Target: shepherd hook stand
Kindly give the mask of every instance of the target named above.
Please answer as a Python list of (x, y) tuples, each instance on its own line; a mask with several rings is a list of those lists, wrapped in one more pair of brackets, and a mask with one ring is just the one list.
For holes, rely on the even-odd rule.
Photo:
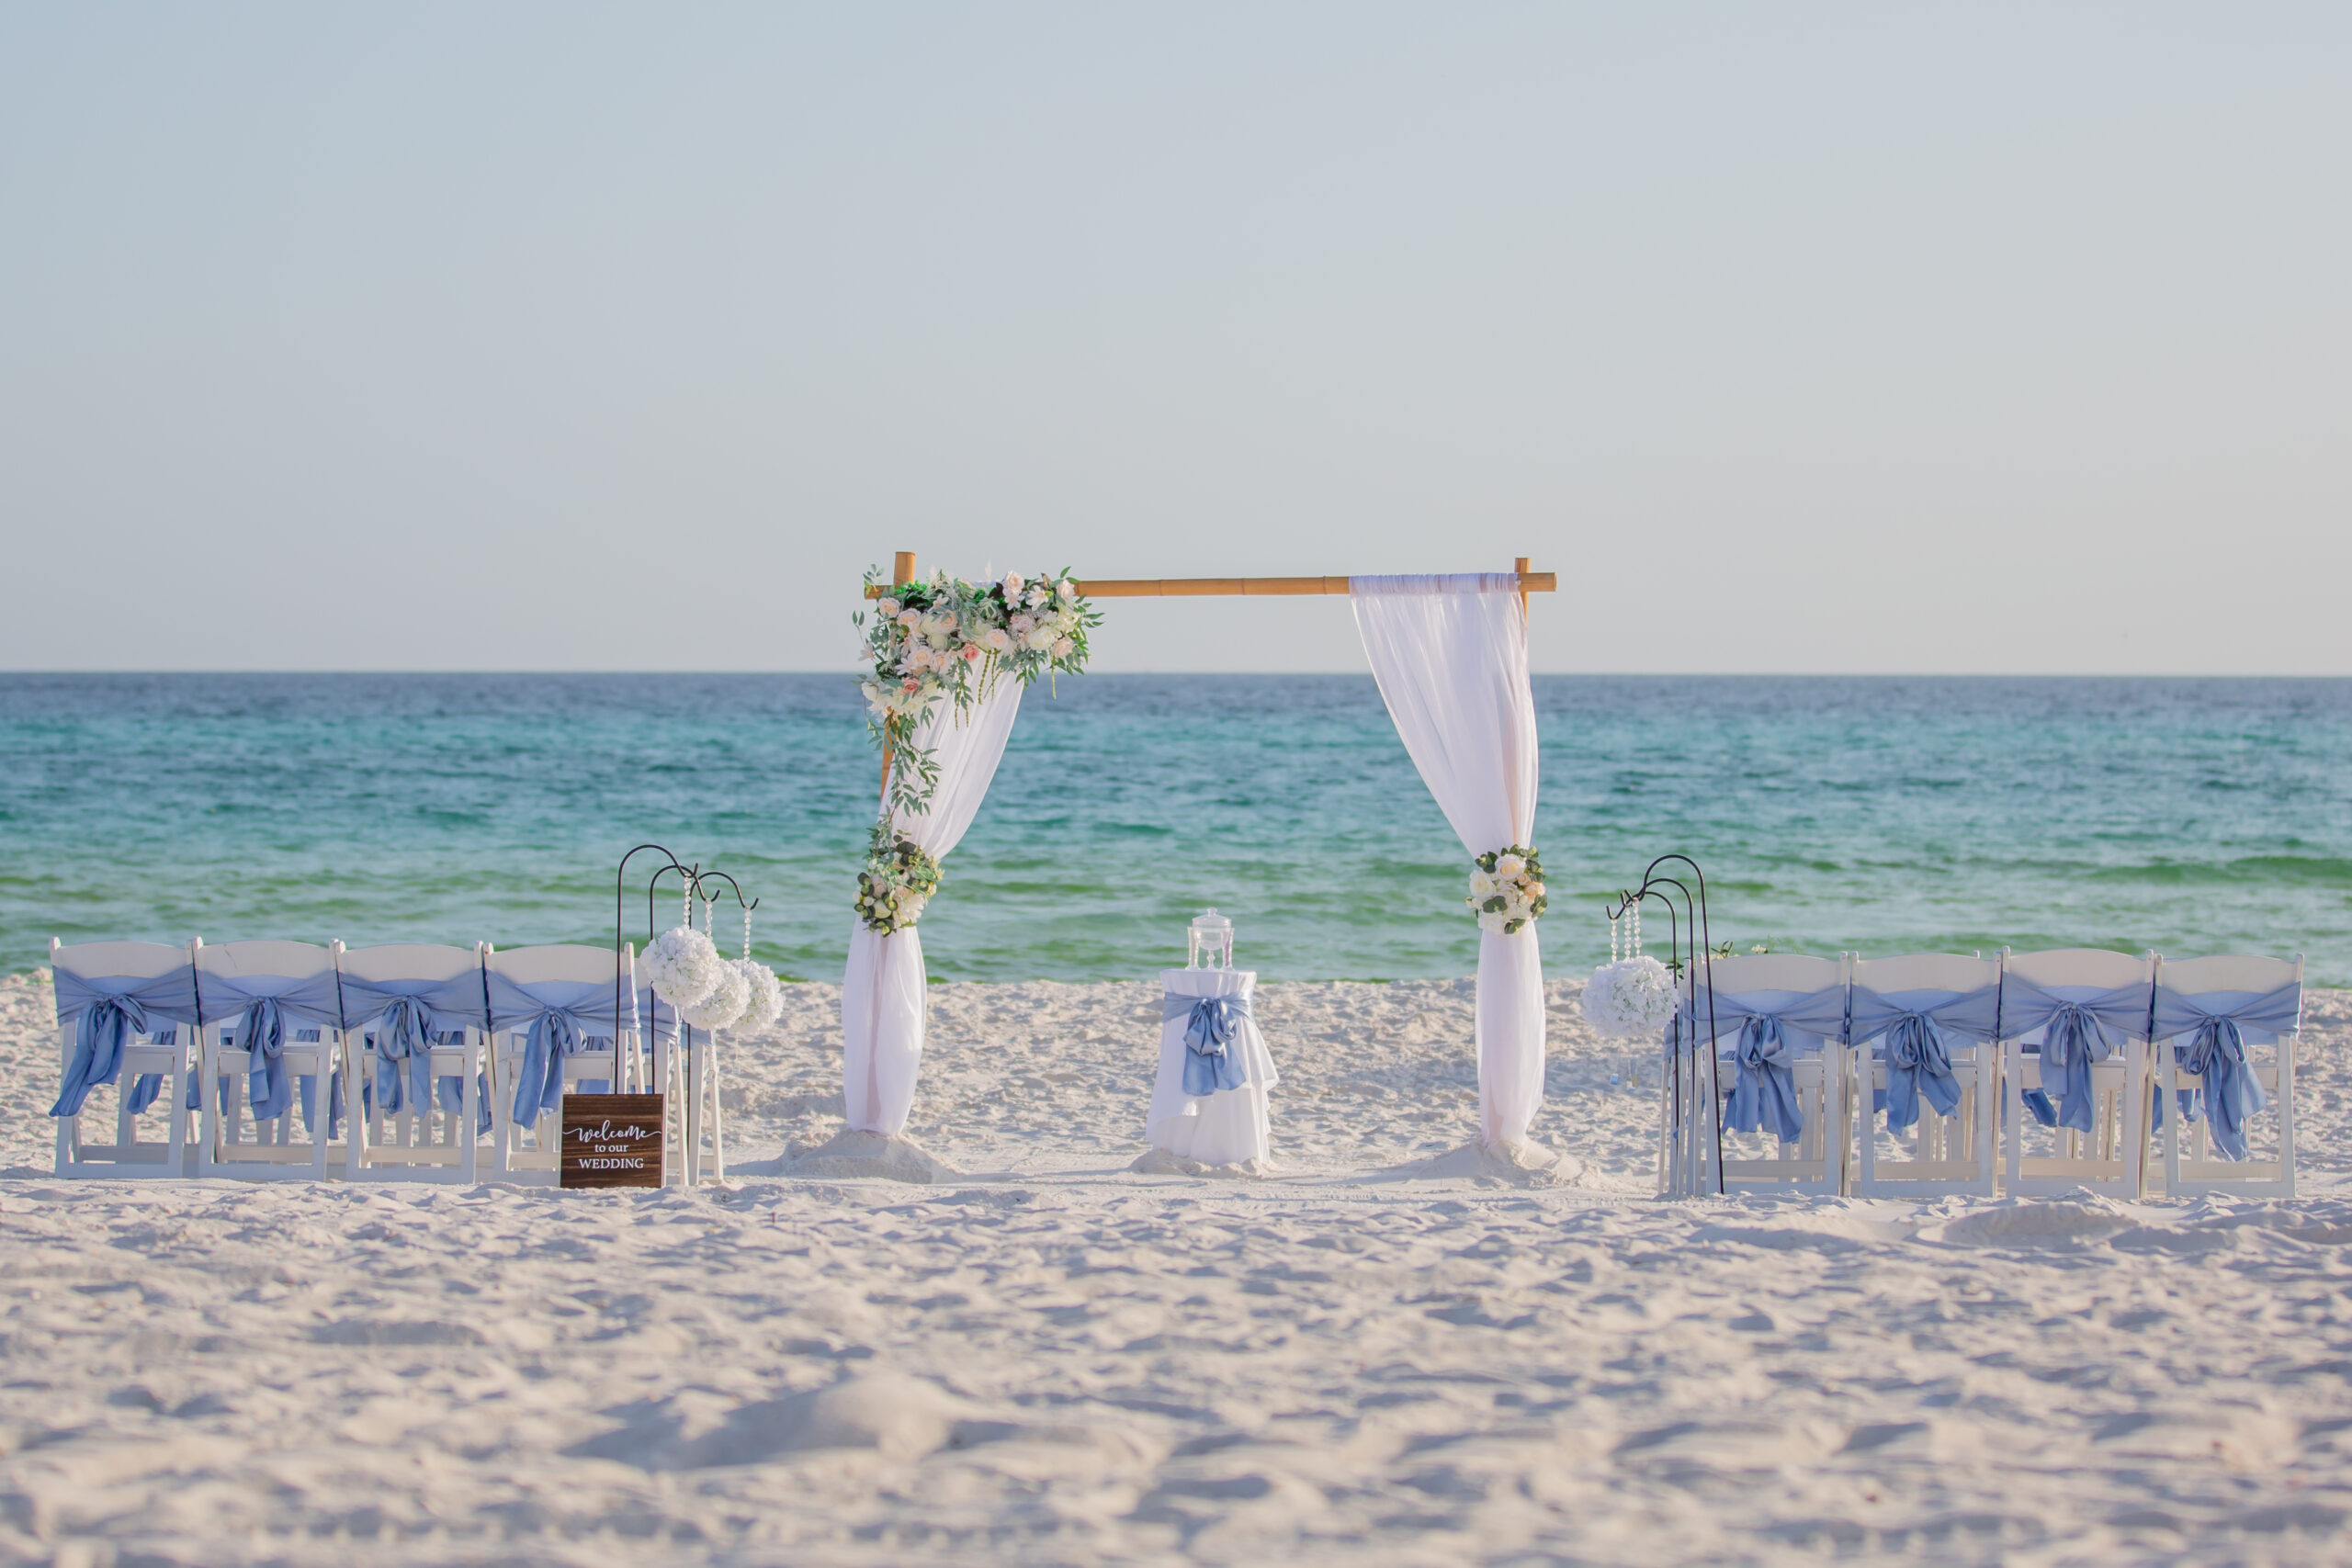
[[(1712, 964), (1713, 949), (1703, 873), (1690, 856), (1669, 852), (1650, 863), (1638, 888), (1620, 894), (1606, 912), (1613, 922), (1643, 901), (1657, 900), (1669, 915), (1669, 969), (1676, 977), (1681, 999), (1669, 1028), (1660, 1195), (1681, 1198), (1724, 1191), (1721, 1089), (1717, 1066), (1718, 1032), (1714, 1017)], [(1702, 1058), (1697, 1027), (1698, 988), (1703, 973), (1707, 995), (1707, 1036)], [(1660, 874), (1659, 867), (1677, 862), (1689, 868), (1697, 893), (1677, 876)], [(1687, 931), (1693, 945), (1689, 963), (1684, 958), (1681, 944)]]

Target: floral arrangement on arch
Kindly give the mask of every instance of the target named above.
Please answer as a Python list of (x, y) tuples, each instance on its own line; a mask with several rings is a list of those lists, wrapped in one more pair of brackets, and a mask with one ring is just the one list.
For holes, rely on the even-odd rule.
[(1539, 858), (1534, 849), (1514, 845), (1477, 856), (1470, 878), (1470, 894), (1465, 900), (1476, 912), (1481, 931), (1508, 936), (1515, 934), (1544, 914), (1548, 903)]
[(910, 839), (892, 837), (884, 822), (876, 824), (854, 907), (864, 924), (885, 937), (916, 923), (941, 880), (939, 862)]
[(998, 581), (978, 584), (940, 572), (926, 581), (886, 584), (876, 568), (866, 574), (867, 587), (882, 589), (870, 621), (862, 610), (853, 618), (865, 633), (864, 650), (873, 667), (861, 684), (869, 710), (869, 733), (889, 760), (884, 814), (922, 811), (937, 782), (937, 770), (929, 754), (912, 745), (915, 728), (944, 699), (964, 712), (1008, 676), (1028, 685), (1039, 676), (1082, 671), (1088, 654), (1087, 632), (1101, 621), (1069, 570), (1029, 576), (1012, 571)]

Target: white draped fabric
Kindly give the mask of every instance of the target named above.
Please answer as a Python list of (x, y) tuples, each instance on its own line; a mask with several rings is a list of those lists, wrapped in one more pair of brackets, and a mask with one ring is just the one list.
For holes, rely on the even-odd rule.
[[(1382, 695), (1408, 752), (1454, 831), (1473, 857), (1510, 844), (1532, 845), (1538, 776), (1537, 739), (1526, 650), (1524, 605), (1511, 574), (1351, 578), (1351, 604)], [(1543, 1098), (1544, 1058), (1544, 1009), (1536, 928), (1532, 923), (1511, 937), (1481, 931), (1476, 1016), (1483, 1141), (1490, 1145), (1521, 1145)]]
[[(1183, 1088), (1186, 1018), (1164, 1019), (1158, 1076), (1148, 1118), (1147, 1135), (1153, 1146), (1181, 1157), (1208, 1165), (1229, 1166), (1266, 1161), (1270, 1151), (1270, 1108), (1267, 1095), (1279, 1077), (1255, 1019), (1243, 1017), (1227, 1049), (1235, 1051), (1245, 1079), (1239, 1087), (1204, 1096), (1187, 1096)], [(1164, 994), (1174, 998), (1252, 997), (1256, 973), (1226, 969), (1170, 969), (1160, 972)]]
[[(849, 1130), (896, 1135), (903, 1132), (913, 1100), (925, 1030), (926, 976), (918, 928), (910, 927), (884, 937), (860, 921), (853, 925), (842, 996), (844, 1100)], [(998, 767), (1023, 692), (1019, 682), (1008, 677), (961, 715), (944, 700), (915, 731), (915, 744), (932, 750), (939, 775), (927, 811), (894, 817), (895, 829), (943, 862), (971, 825)]]

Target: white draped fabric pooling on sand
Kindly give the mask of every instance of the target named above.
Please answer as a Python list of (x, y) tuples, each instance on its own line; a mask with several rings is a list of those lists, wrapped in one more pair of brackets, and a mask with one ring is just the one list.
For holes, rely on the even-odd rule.
[[(1512, 574), (1351, 577), (1351, 604), (1385, 703), (1422, 778), (1472, 858), (1513, 844), (1532, 847), (1538, 778), (1537, 739), (1525, 641), (1525, 608)], [(1544, 1039), (1543, 979), (1535, 925), (1512, 934), (1481, 931), (1476, 1026), (1482, 1142), (1506, 1147), (1522, 1145), (1543, 1097)]]
[[(915, 1094), (924, 1035), (927, 978), (918, 929), (912, 927), (884, 936), (854, 919), (842, 991), (843, 1090), (849, 1130), (899, 1137), (904, 1131)], [(970, 828), (999, 764), (1024, 690), (1016, 680), (1000, 681), (967, 711), (943, 702), (915, 730), (915, 745), (930, 750), (939, 773), (928, 808), (921, 814), (894, 816), (893, 828), (942, 862)]]

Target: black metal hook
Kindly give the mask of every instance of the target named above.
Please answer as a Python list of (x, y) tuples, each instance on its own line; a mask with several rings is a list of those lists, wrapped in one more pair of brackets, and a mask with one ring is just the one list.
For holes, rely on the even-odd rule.
[[(1703, 871), (1691, 857), (1677, 852), (1657, 857), (1646, 869), (1638, 889), (1620, 893), (1609, 917), (1614, 920), (1641, 902), (1655, 898), (1669, 910), (1670, 967), (1689, 995), (1692, 1055), (1696, 1057), (1696, 1012), (1702, 974), (1706, 987), (1709, 1034), (1707, 1050), (1709, 1102), (1713, 1113), (1714, 1161), (1718, 1195), (1724, 1191), (1721, 1090), (1714, 1066), (1721, 1037), (1716, 1021), (1712, 970), (1713, 943)], [(1680, 1070), (1683, 1054), (1680, 1009), (1672, 1026), (1675, 1044), (1669, 1089), (1674, 1109), (1669, 1132), (1678, 1138), (1681, 1130), (1682, 1100)], [(1691, 887), (1677, 876), (1661, 874), (1659, 868), (1676, 861), (1689, 867), (1698, 887), (1694, 897)], [(1694, 947), (1689, 965), (1683, 964), (1680, 942), (1686, 929)], [(1679, 893), (1681, 901), (1678, 908), (1673, 894)]]

